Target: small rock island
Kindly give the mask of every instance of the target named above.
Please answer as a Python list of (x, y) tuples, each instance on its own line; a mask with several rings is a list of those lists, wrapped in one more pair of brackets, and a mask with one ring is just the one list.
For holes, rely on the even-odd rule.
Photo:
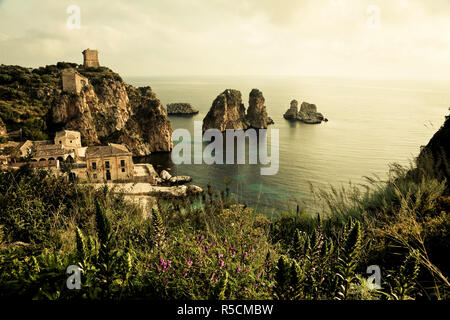
[(194, 115), (199, 113), (199, 111), (198, 110), (193, 108), (191, 104), (187, 103), (170, 103), (172, 104), (167, 104), (167, 111), (168, 115)]
[(291, 120), (299, 121), (303, 122), (307, 124), (319, 124), (323, 122), (323, 121), (327, 122), (328, 120), (321, 113), (317, 112), (317, 106), (313, 104), (310, 104), (304, 101), (301, 106), (300, 111), (298, 111), (298, 100), (292, 100), (290, 106), (290, 107), (284, 115), (284, 119)]

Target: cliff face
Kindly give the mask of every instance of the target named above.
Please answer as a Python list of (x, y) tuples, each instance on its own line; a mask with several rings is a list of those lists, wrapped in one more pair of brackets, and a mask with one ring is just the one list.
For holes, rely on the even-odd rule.
[(228, 129), (241, 130), (246, 130), (249, 126), (245, 113), (245, 108), (242, 102), (242, 94), (237, 90), (227, 89), (216, 98), (213, 103), (211, 108), (203, 121), (203, 131), (210, 129), (217, 129), (223, 132)]
[(103, 79), (96, 82), (95, 87), (89, 83), (83, 87), (79, 95), (62, 92), (56, 96), (51, 110), (53, 123), (59, 127), (81, 131), (84, 142), (90, 144), (97, 144), (103, 141), (126, 144), (134, 155), (146, 155), (152, 152), (164, 152), (172, 150), (172, 129), (171, 124), (164, 109), (156, 96), (149, 87), (143, 88), (135, 88), (119, 80)]
[[(6, 126), (11, 130), (24, 129), (24, 138), (36, 140), (51, 137), (56, 130), (69, 129), (80, 131), (84, 144), (96, 144), (109, 142), (122, 143), (126, 144), (134, 155), (146, 155), (152, 152), (166, 152), (172, 150), (172, 127), (165, 110), (150, 87), (136, 88), (125, 83), (119, 75), (104, 67), (93, 69), (67, 63), (59, 63), (55, 66), (48, 66), (35, 69), (29, 69), (16, 66), (0, 66), (0, 117), (6, 116)], [(86, 79), (79, 93), (67, 92), (63, 90), (61, 77), (62, 71), (73, 68)]]

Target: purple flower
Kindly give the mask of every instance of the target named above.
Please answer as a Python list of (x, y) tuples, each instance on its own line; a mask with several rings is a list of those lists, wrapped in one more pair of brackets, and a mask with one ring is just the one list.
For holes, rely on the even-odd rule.
[(190, 267), (192, 265), (192, 261), (189, 259), (187, 262), (188, 267)]
[(221, 270), (224, 264), (224, 262), (221, 258), (219, 264), (220, 266), (220, 268)]
[(243, 258), (246, 259), (246, 258), (248, 254), (249, 253), (245, 252), (243, 254)]
[(238, 266), (236, 270), (237, 273), (238, 271), (238, 274), (241, 270), (240, 266)]

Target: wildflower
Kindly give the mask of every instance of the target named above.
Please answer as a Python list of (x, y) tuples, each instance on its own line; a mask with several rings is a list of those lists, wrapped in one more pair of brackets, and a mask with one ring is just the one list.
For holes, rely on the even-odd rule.
[(251, 253), (254, 253), (255, 251), (254, 247), (251, 248)]
[(219, 264), (220, 266), (220, 268), (221, 270), (224, 264), (224, 262), (221, 258)]
[(245, 252), (243, 254), (243, 258), (246, 259), (246, 258), (248, 254), (249, 253)]
[(238, 274), (241, 270), (240, 266), (238, 266), (236, 270), (236, 271)]
[(232, 258), (234, 258), (236, 254), (236, 252), (234, 250), (232, 253)]
[(218, 258), (222, 258), (223, 256), (223, 254), (218, 253), (217, 256)]
[(192, 265), (192, 261), (189, 259), (187, 262), (188, 267), (190, 267)]
[(215, 273), (212, 273), (210, 277), (210, 281), (214, 280)]
[(187, 276), (187, 272), (184, 272), (183, 275), (185, 278)]
[(168, 283), (168, 278), (166, 278), (165, 280), (165, 284), (167, 287)]

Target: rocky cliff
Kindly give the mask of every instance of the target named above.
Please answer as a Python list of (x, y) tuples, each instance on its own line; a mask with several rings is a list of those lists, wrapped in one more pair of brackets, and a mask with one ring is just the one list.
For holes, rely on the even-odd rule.
[(173, 103), (167, 105), (167, 113), (170, 115), (192, 115), (197, 114), (200, 112), (199, 111), (193, 108), (191, 104), (187, 103)]
[(262, 129), (267, 128), (269, 124), (273, 124), (273, 121), (267, 114), (264, 97), (261, 91), (257, 89), (253, 89), (249, 96), (249, 106), (247, 113), (244, 105), (242, 102), (242, 95), (240, 91), (231, 89), (227, 89), (215, 99), (210, 110), (203, 121), (203, 131), (213, 128), (218, 129), (223, 132), (228, 129), (241, 130), (245, 130), (249, 128)]
[[(125, 83), (119, 75), (104, 67), (94, 69), (68, 63), (59, 63), (55, 66), (48, 66), (36, 69), (30, 69), (14, 66), (0, 66), (0, 117), (4, 114), (10, 115), (6, 124), (12, 129), (25, 128), (25, 138), (37, 140), (52, 136), (55, 131), (62, 129), (70, 129), (80, 131), (82, 136), (83, 143), (89, 145), (110, 142), (125, 143), (134, 155), (146, 155), (152, 152), (166, 152), (172, 150), (172, 127), (165, 110), (150, 87), (136, 88)], [(73, 68), (81, 75), (86, 78), (79, 93), (67, 92), (62, 88), (61, 73), (68, 68)]]
[(417, 167), (422, 170), (423, 170), (429, 174), (433, 174), (436, 176), (446, 178), (448, 183), (450, 180), (450, 116), (447, 116), (444, 124), (432, 138), (427, 145), (423, 147), (417, 159)]

